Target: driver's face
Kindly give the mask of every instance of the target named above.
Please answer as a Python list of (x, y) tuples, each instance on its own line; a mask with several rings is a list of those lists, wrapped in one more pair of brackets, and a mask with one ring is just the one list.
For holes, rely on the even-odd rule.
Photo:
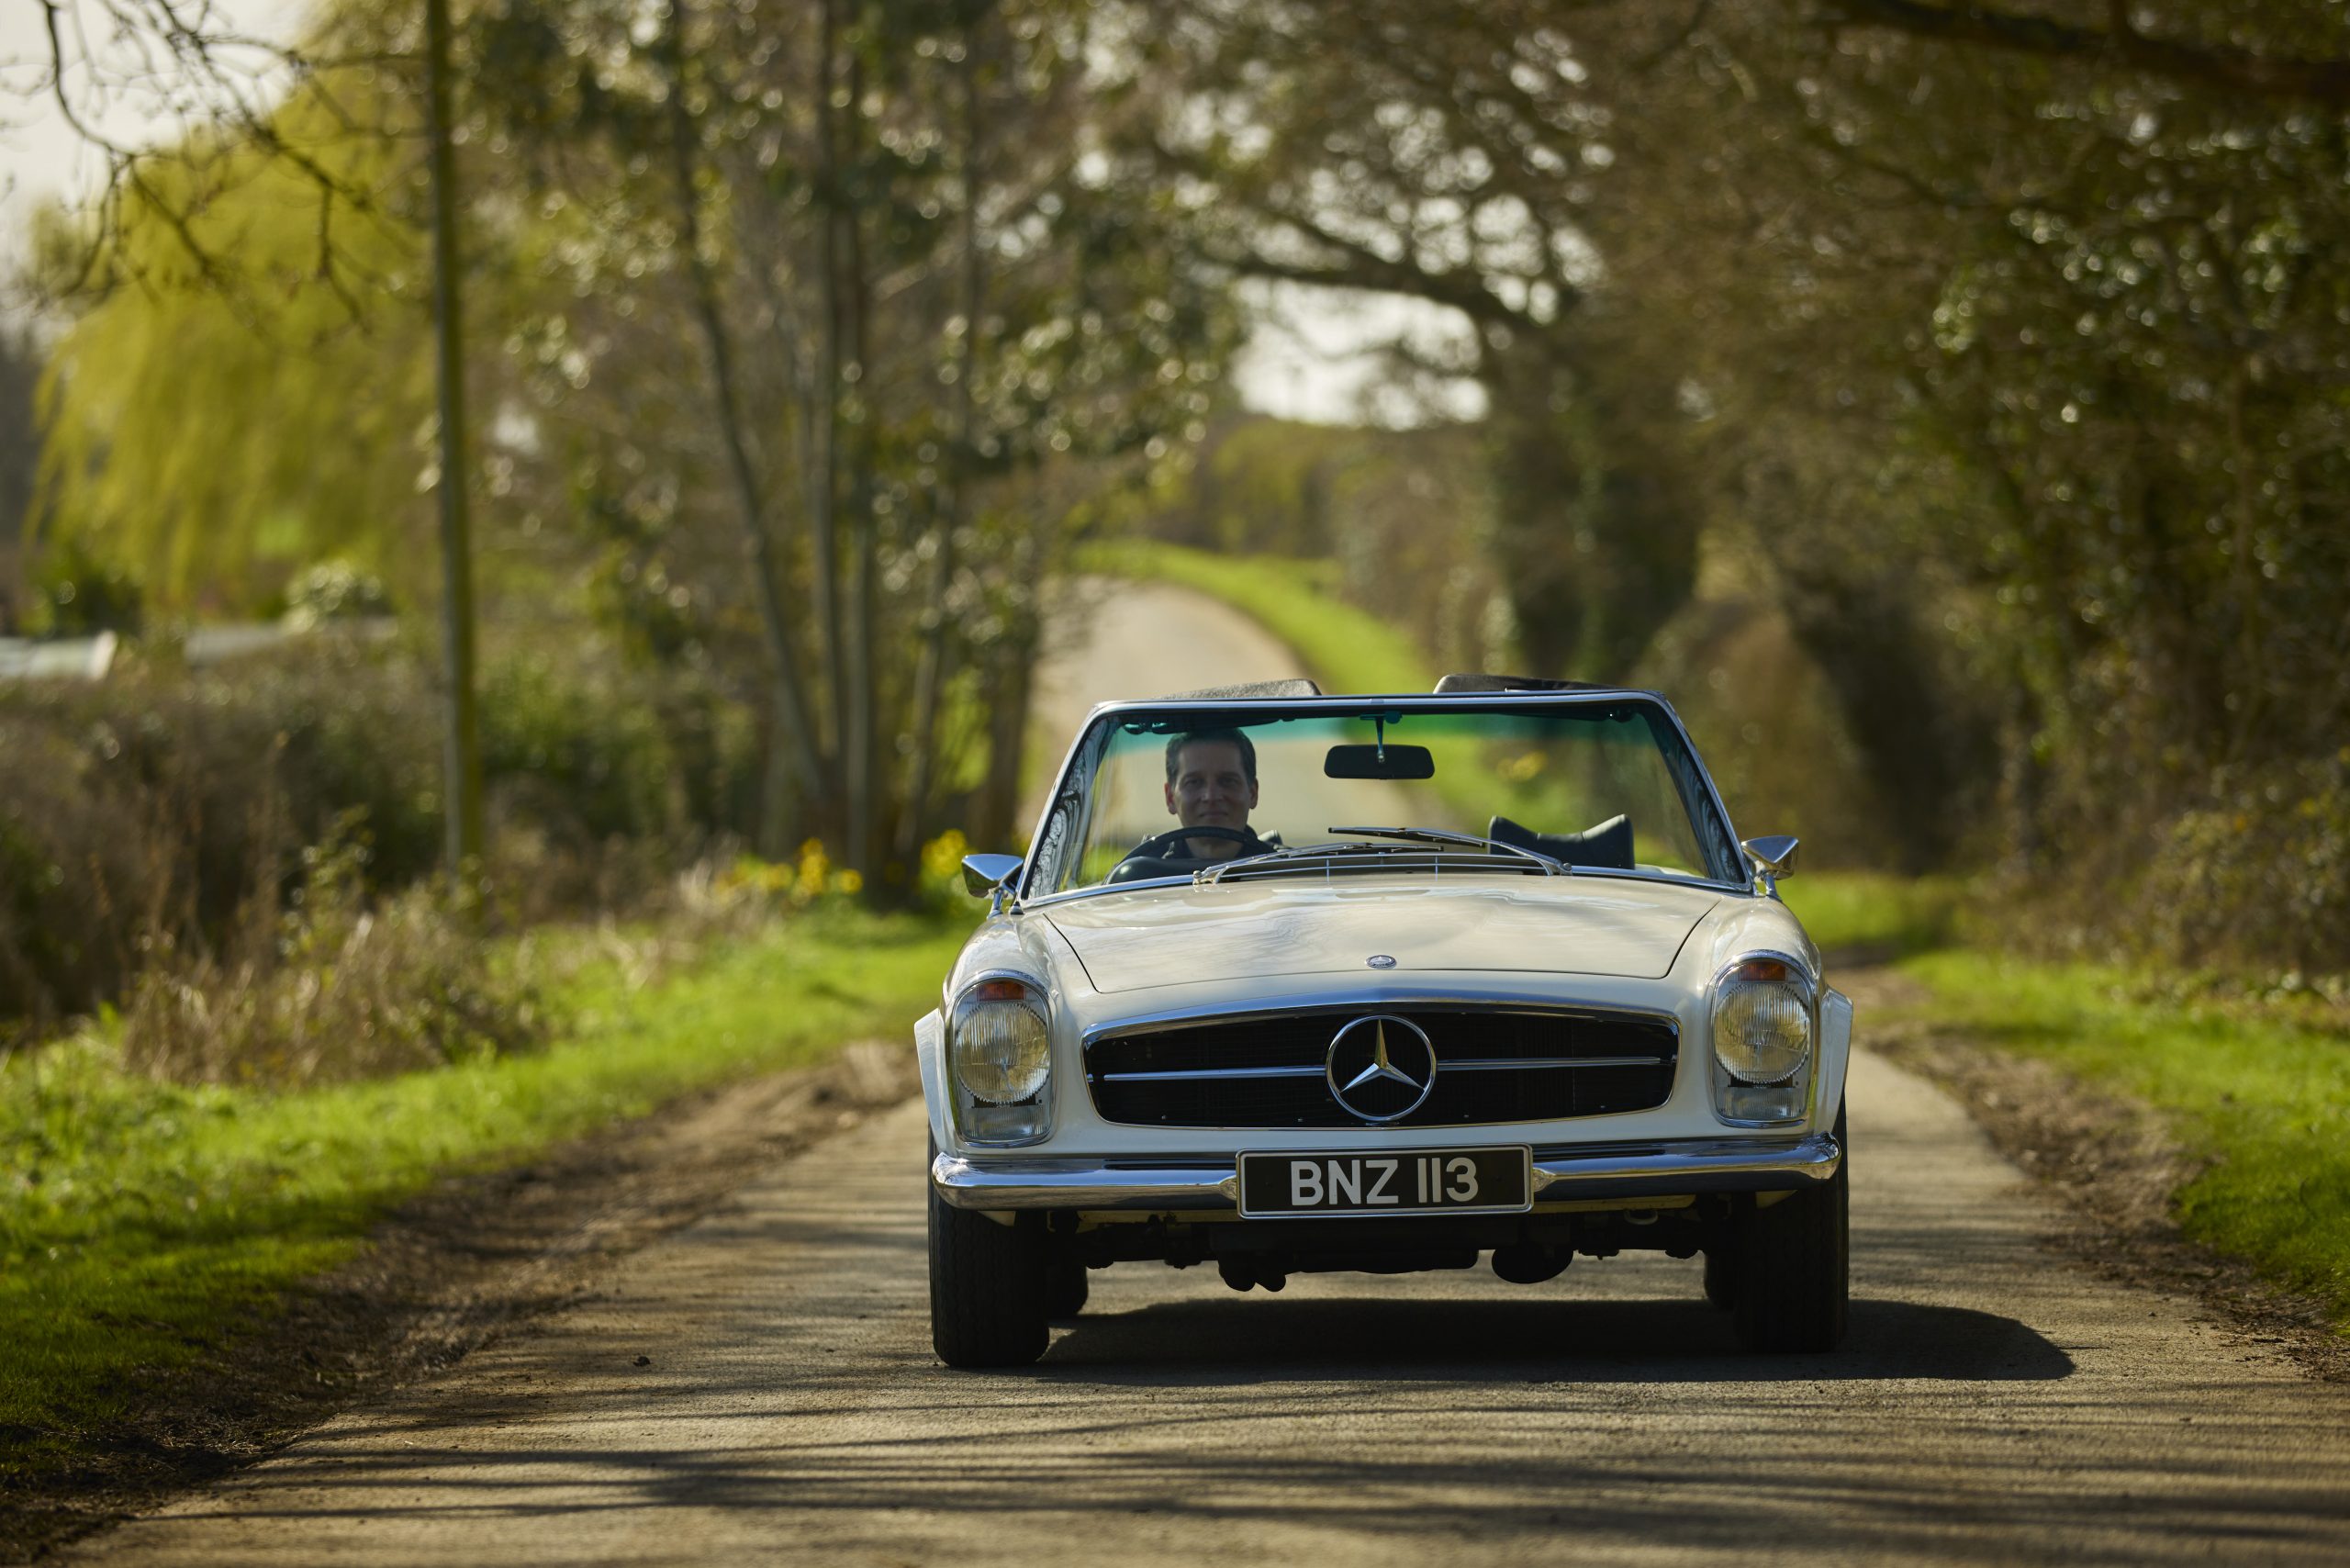
[(1216, 826), (1237, 829), (1246, 827), (1249, 811), (1258, 804), (1259, 786), (1246, 776), (1239, 748), (1228, 741), (1188, 743), (1180, 749), (1176, 778), (1165, 786), (1168, 810), (1185, 826)]

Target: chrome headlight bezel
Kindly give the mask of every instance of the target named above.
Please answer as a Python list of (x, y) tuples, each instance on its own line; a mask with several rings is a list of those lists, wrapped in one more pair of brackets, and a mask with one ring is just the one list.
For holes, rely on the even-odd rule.
[[(1811, 1114), (1820, 1044), (1819, 980), (1805, 960), (1778, 950), (1760, 949), (1739, 954), (1717, 971), (1709, 987), (1707, 1034), (1717, 1115), (1727, 1124), (1744, 1126), (1784, 1126), (1806, 1121)], [(1777, 1058), (1762, 1055), (1751, 1033), (1743, 1039), (1726, 1041), (1724, 1030), (1740, 1021), (1740, 1003), (1769, 1003), (1784, 1029), (1789, 1021), (1800, 1026), (1800, 1042), (1779, 1041)]]
[(945, 1018), (941, 1062), (949, 1085), (957, 1133), (966, 1143), (987, 1147), (1018, 1147), (1043, 1141), (1051, 1131), (1052, 1076), (1051, 1004), (1049, 989), (1032, 974), (996, 970), (972, 978), (957, 993)]

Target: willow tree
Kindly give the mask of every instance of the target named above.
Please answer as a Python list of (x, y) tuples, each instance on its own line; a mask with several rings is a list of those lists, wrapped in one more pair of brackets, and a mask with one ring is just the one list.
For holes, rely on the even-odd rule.
[[(433, 394), (428, 318), (415, 304), (420, 239), (414, 229), (383, 214), (346, 223), (330, 275), (321, 274), (312, 176), (256, 147), (228, 148), (189, 161), (157, 153), (141, 172), (145, 196), (121, 202), (102, 230), (80, 214), (53, 209), (42, 217), (35, 274), (75, 311), (49, 358), (44, 469), (49, 523), (137, 564), (164, 602), (248, 609), (272, 597), (294, 566), (329, 555), (346, 556), (420, 591), (412, 538), (386, 524), (386, 498), (412, 497), (426, 468), (416, 436), (430, 428)], [(402, 162), (392, 141), (345, 138), (338, 112), (301, 100), (282, 111), (285, 136), (314, 144), (337, 179), (380, 190)]]
[[(328, 330), (364, 330), (398, 309), (407, 173), (398, 144), (421, 128), (429, 193), (437, 431), (434, 484), (440, 504), (450, 875), (460, 878), (481, 850), (481, 785), (476, 728), (462, 279), (458, 252), (448, 0), (424, 0), (421, 61), (403, 47), (366, 50), (360, 64), (321, 65), (330, 56), (246, 34), (206, 0), (42, 0), (42, 52), (13, 66), (102, 160), (96, 193), (74, 213), (46, 215), (37, 284), (79, 316), (72, 349), (55, 360), (50, 413), (63, 431), (44, 471), (63, 526), (134, 555), (160, 577), (168, 601), (203, 590), (211, 603), (251, 599), (260, 562), (382, 537), (382, 531), (318, 521), (330, 486), (285, 466), (315, 453), (249, 426), (215, 447), (187, 443), (223, 433), (204, 419), (159, 417), (151, 387), (183, 396), (218, 391), (205, 410), (247, 412), (285, 390), (294, 359), (309, 354)], [(179, 314), (191, 332), (170, 352), (209, 351), (200, 375), (146, 363), (138, 337), (154, 318), (117, 303), (124, 288)], [(105, 129), (104, 115), (127, 99), (164, 129), (158, 150), (128, 143)], [(366, 399), (367, 377), (294, 405), (314, 418), (354, 402), (377, 414), (400, 405)], [(256, 341), (236, 343), (219, 330), (225, 319), (241, 323)]]

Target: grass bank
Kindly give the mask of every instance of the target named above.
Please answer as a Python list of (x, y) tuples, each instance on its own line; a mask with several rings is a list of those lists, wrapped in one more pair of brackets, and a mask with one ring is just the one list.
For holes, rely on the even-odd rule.
[(1946, 881), (1828, 875), (1789, 879), (1784, 895), (1826, 948), (1890, 958), (1919, 988), (1920, 999), (1886, 1016), (1860, 1021), (1863, 1040), (1871, 1025), (1927, 1025), (1927, 1036), (2043, 1060), (2088, 1088), (2151, 1106), (2197, 1172), (2171, 1194), (2174, 1215), (2190, 1239), (2255, 1264), (2270, 1280), (2323, 1301), (2338, 1330), (2350, 1331), (2350, 1039), (2338, 1014), (2319, 1007), (2233, 998), (2162, 983), (2146, 972), (2081, 963), (2039, 961), (1999, 952), (1966, 924), (1960, 889)]
[(1927, 988), (1934, 1028), (1996, 1048), (2048, 1061), (2076, 1080), (2154, 1106), (2200, 1170), (2173, 1194), (2174, 1212), (2187, 1236), (2254, 1262), (2274, 1280), (2325, 1300), (2337, 1329), (2350, 1330), (2350, 1039), (2341, 1028), (2255, 1004), (2164, 997), (2140, 973), (2087, 965), (2031, 962), (1969, 947), (1917, 955), (1900, 967)]
[(10, 1061), (0, 1071), (0, 1344), (7, 1345), (7, 1376), (0, 1381), (0, 1481), (67, 1466), (118, 1428), (153, 1373), (190, 1362), (252, 1322), (282, 1291), (351, 1257), (385, 1210), (442, 1176), (517, 1162), (563, 1139), (649, 1112), (686, 1091), (814, 1060), (845, 1039), (901, 1036), (926, 1008), (965, 932), (936, 922), (823, 908), (722, 947), (660, 981), (632, 986), (626, 961), (610, 957), (561, 965), (546, 993), (569, 1025), (548, 1049), (291, 1094), (167, 1084), (125, 1071), (112, 1045), (95, 1036)]

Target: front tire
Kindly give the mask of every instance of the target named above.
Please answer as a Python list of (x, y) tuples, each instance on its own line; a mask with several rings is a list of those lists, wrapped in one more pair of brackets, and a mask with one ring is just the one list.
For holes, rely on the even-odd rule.
[(1707, 1301), (1717, 1309), (1734, 1312), (1737, 1305), (1737, 1260), (1733, 1247), (1707, 1248), (1703, 1256), (1703, 1288)]
[(1046, 1294), (1048, 1317), (1055, 1322), (1076, 1318), (1083, 1312), (1090, 1296), (1089, 1272), (1086, 1265), (1073, 1254), (1064, 1253), (1052, 1259), (1048, 1266)]
[[(1830, 1182), (1740, 1216), (1736, 1239), (1736, 1263), (1729, 1281), (1739, 1337), (1748, 1350), (1764, 1353), (1815, 1353), (1833, 1350), (1846, 1332), (1849, 1293), (1849, 1154)], [(1846, 1140), (1841, 1110), (1835, 1128), (1841, 1145)]]
[(951, 1207), (934, 1191), (929, 1193), (928, 1260), (933, 1345), (939, 1358), (951, 1367), (970, 1369), (1020, 1366), (1035, 1362), (1047, 1347), (1050, 1261), (1043, 1234), (1024, 1226), (1003, 1226), (983, 1215)]

